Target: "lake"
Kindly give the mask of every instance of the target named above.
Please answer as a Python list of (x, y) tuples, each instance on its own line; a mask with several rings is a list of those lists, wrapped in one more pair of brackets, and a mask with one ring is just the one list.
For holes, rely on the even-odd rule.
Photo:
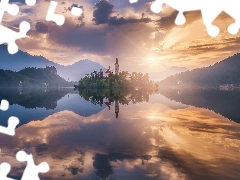
[[(49, 173), (40, 173), (41, 179), (52, 180), (60, 180), (64, 179), (73, 180), (98, 180), (103, 179), (116, 180), (140, 180), (144, 179), (163, 180), (228, 180), (240, 178), (240, 91), (200, 90), (189, 90), (163, 89), (156, 93), (137, 94), (136, 92), (124, 97), (124, 101), (119, 98), (109, 100), (104, 96), (93, 98), (85, 93), (80, 96), (78, 92), (71, 89), (60, 89), (56, 90), (40, 89), (35, 90), (27, 89), (0, 89), (0, 99), (8, 99), (11, 107), (5, 112), (0, 111), (0, 125), (6, 126), (9, 116), (16, 116), (21, 120), (16, 130), (16, 135), (12, 137), (0, 134), (0, 162), (8, 162), (12, 167), (8, 177), (20, 179), (27, 163), (18, 162), (15, 157), (16, 153), (21, 150), (33, 155), (36, 164), (46, 161), (50, 167)], [(91, 97), (89, 101), (85, 100)]]

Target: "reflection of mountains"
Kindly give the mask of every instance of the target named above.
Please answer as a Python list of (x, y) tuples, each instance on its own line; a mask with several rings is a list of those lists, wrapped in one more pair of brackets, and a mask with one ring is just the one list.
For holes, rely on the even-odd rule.
[(240, 123), (240, 116), (239, 112), (240, 106), (240, 92), (238, 91), (221, 91), (216, 89), (212, 89), (204, 90), (203, 89), (199, 90), (189, 90), (185, 89), (181, 91), (176, 89), (161, 89), (160, 92), (163, 95), (172, 100), (197, 107), (204, 108), (208, 109), (220, 114), (225, 117), (234, 121), (238, 123)]
[(45, 108), (46, 110), (50, 110), (50, 109), (54, 110), (57, 106), (57, 101), (63, 97), (68, 93), (69, 93), (69, 89), (63, 89), (59, 90), (55, 89), (22, 89), (10, 88), (8, 89), (0, 89), (0, 99), (6, 99), (9, 101), (10, 105), (17, 104), (22, 106), (26, 108), (32, 108), (30, 109), (39, 108)]
[(87, 117), (96, 114), (102, 110), (106, 107), (97, 107), (92, 104), (87, 102), (78, 95), (74, 90), (69, 88), (64, 89), (17, 89), (11, 88), (13, 89), (0, 89), (0, 99), (7, 99), (10, 103), (10, 107), (8, 111), (4, 112), (0, 110), (0, 116), (1, 118), (0, 125), (7, 126), (7, 121), (10, 116), (15, 116), (19, 118), (20, 122), (19, 126), (27, 123), (33, 120), (43, 120), (48, 116), (60, 111), (67, 110), (71, 111), (82, 116)]

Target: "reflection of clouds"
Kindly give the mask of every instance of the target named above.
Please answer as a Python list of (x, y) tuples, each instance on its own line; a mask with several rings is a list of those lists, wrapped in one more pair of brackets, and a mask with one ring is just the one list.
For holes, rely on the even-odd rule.
[(153, 94), (155, 95), (151, 95), (149, 98), (149, 102), (152, 103), (163, 104), (174, 110), (177, 109), (183, 109), (188, 107), (188, 105), (182, 104), (182, 103), (171, 100), (160, 94)]
[(97, 171), (96, 170), (96, 175), (102, 179), (107, 179), (112, 173), (113, 175), (113, 168), (110, 164), (110, 163), (109, 159), (107, 155), (97, 154), (92, 158), (94, 159), (93, 166)]
[(235, 167), (239, 167), (239, 129), (240, 125), (229, 120), (208, 110), (189, 107), (184, 109), (172, 110), (164, 105), (147, 103), (141, 103), (136, 105), (120, 106), (121, 112), (119, 119), (114, 119), (114, 109), (108, 110), (107, 108), (97, 114), (87, 117), (82, 117), (69, 111), (62, 111), (54, 114), (46, 118), (42, 121), (33, 121), (18, 128), (15, 137), (6, 139), (5, 135), (0, 135), (0, 148), (2, 148), (2, 156), (0, 156), (0, 161), (6, 161), (10, 163), (16, 171), (11, 172), (11, 176), (18, 176), (25, 166), (15, 160), (15, 153), (19, 150), (23, 149), (34, 155), (37, 164), (43, 161), (47, 161), (51, 168), (50, 172), (41, 176), (56, 179), (90, 179), (96, 175), (104, 180), (108, 177), (120, 179), (149, 179), (219, 179), (222, 177), (230, 178), (240, 176)]

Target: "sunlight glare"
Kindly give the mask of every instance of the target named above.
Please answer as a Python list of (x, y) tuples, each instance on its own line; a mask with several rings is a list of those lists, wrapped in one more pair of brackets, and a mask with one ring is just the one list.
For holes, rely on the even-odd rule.
[(153, 61), (154, 61), (158, 58), (153, 57), (149, 57), (148, 60)]

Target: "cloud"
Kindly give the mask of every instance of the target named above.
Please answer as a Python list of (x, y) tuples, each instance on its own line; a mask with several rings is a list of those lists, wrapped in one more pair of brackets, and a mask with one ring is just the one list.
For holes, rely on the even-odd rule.
[(94, 21), (96, 25), (105, 24), (107, 24), (111, 14), (113, 13), (113, 9), (114, 7), (113, 5), (108, 2), (110, 1), (104, 0), (100, 0), (99, 2), (95, 4), (96, 9), (94, 10), (93, 15), (94, 18), (91, 20)]
[(117, 16), (110, 16), (114, 13), (113, 8), (115, 7), (106, 0), (102, 0), (95, 4), (96, 9), (93, 13), (93, 20), (95, 23), (95, 25), (106, 24), (110, 25), (111, 26), (117, 26), (129, 23), (148, 23), (153, 21), (149, 18), (144, 18), (144, 13), (141, 14), (142, 18), (138, 19), (134, 18), (127, 18), (127, 19), (123, 17), (118, 18)]
[[(32, 29), (28, 34), (28, 38), (17, 40), (20, 49), (32, 55), (42, 55), (51, 61), (62, 64), (68, 65), (83, 59), (90, 59), (98, 62), (107, 67), (114, 60), (117, 54), (121, 60), (121, 69), (124, 70), (147, 72), (145, 71), (161, 71), (172, 66), (184, 66), (191, 69), (202, 66), (210, 65), (224, 58), (239, 51), (238, 45), (239, 36), (230, 36), (226, 29), (233, 21), (226, 13), (221, 13), (213, 23), (221, 28), (221, 35), (211, 40), (202, 21), (200, 11), (186, 12), (186, 24), (178, 27), (174, 22), (178, 12), (165, 4), (161, 13), (157, 14), (151, 12), (149, 7), (152, 0), (142, 0), (134, 4), (130, 4), (128, 0), (124, 1), (92, 0), (84, 0), (80, 3), (69, 0), (64, 1), (57, 0), (59, 3), (56, 10), (56, 14), (63, 14), (66, 19), (65, 24), (61, 28), (52, 22), (46, 22), (45, 17), (49, 5), (49, 1), (37, 1), (37, 5), (30, 8), (21, 0), (11, 0), (20, 5), (21, 11), (17, 17), (9, 15), (5, 13), (3, 25), (17, 31), (19, 24), (22, 20), (26, 20), (31, 23)], [(75, 18), (70, 11), (73, 6), (82, 8), (83, 12), (81, 16)], [(149, 60), (151, 58), (156, 60)]]
[(48, 27), (45, 23), (41, 22), (37, 22), (35, 26), (35, 28), (38, 33), (47, 34), (49, 31)]
[(101, 178), (99, 179), (108, 179), (109, 176), (114, 173), (113, 168), (111, 165), (107, 155), (100, 154), (96, 154), (94, 158), (93, 167), (97, 170), (96, 173), (97, 176)]
[[(178, 14), (178, 11), (173, 11), (170, 15), (162, 17), (161, 18), (161, 19), (155, 21), (161, 30), (162, 29), (168, 30), (173, 29), (171, 28), (178, 26), (175, 24), (175, 20)], [(201, 18), (201, 12), (199, 11), (192, 11), (190, 12), (185, 12), (184, 15), (186, 19), (186, 23), (183, 25), (179, 27), (185, 27), (190, 24), (191, 24), (195, 21)]]
[(79, 6), (75, 4), (71, 5), (77, 7), (78, 7), (82, 9), (82, 12), (81, 17), (80, 15), (77, 19), (79, 22), (80, 23), (76, 25), (75, 28), (76, 29), (78, 29), (84, 27), (86, 24), (85, 20), (84, 22), (85, 19), (84, 10), (83, 6)]
[(75, 7), (83, 9), (83, 6), (81, 6), (77, 4), (73, 3), (70, 7), (67, 8), (68, 11), (71, 11), (73, 7)]
[[(64, 8), (65, 12), (71, 12), (72, 8), (75, 7), (82, 9), (82, 12), (80, 16), (74, 19), (75, 20), (79, 21), (78, 22), (78, 24), (76, 24), (75, 29), (78, 29), (84, 27), (86, 24), (85, 20), (84, 7), (83, 5), (79, 5), (75, 3), (72, 4), (72, 5), (66, 8), (65, 6)], [(65, 5), (67, 3), (63, 2), (65, 3), (60, 3), (63, 4)]]
[(122, 17), (121, 18), (117, 18), (117, 16), (116, 16), (109, 18), (108, 23), (110, 25), (116, 25), (116, 26), (125, 24), (130, 23), (148, 23), (153, 21), (149, 18), (133, 19), (126, 19)]
[(78, 29), (84, 27), (86, 23), (85, 22), (81, 22), (81, 23), (76, 25), (75, 28), (76, 29)]

